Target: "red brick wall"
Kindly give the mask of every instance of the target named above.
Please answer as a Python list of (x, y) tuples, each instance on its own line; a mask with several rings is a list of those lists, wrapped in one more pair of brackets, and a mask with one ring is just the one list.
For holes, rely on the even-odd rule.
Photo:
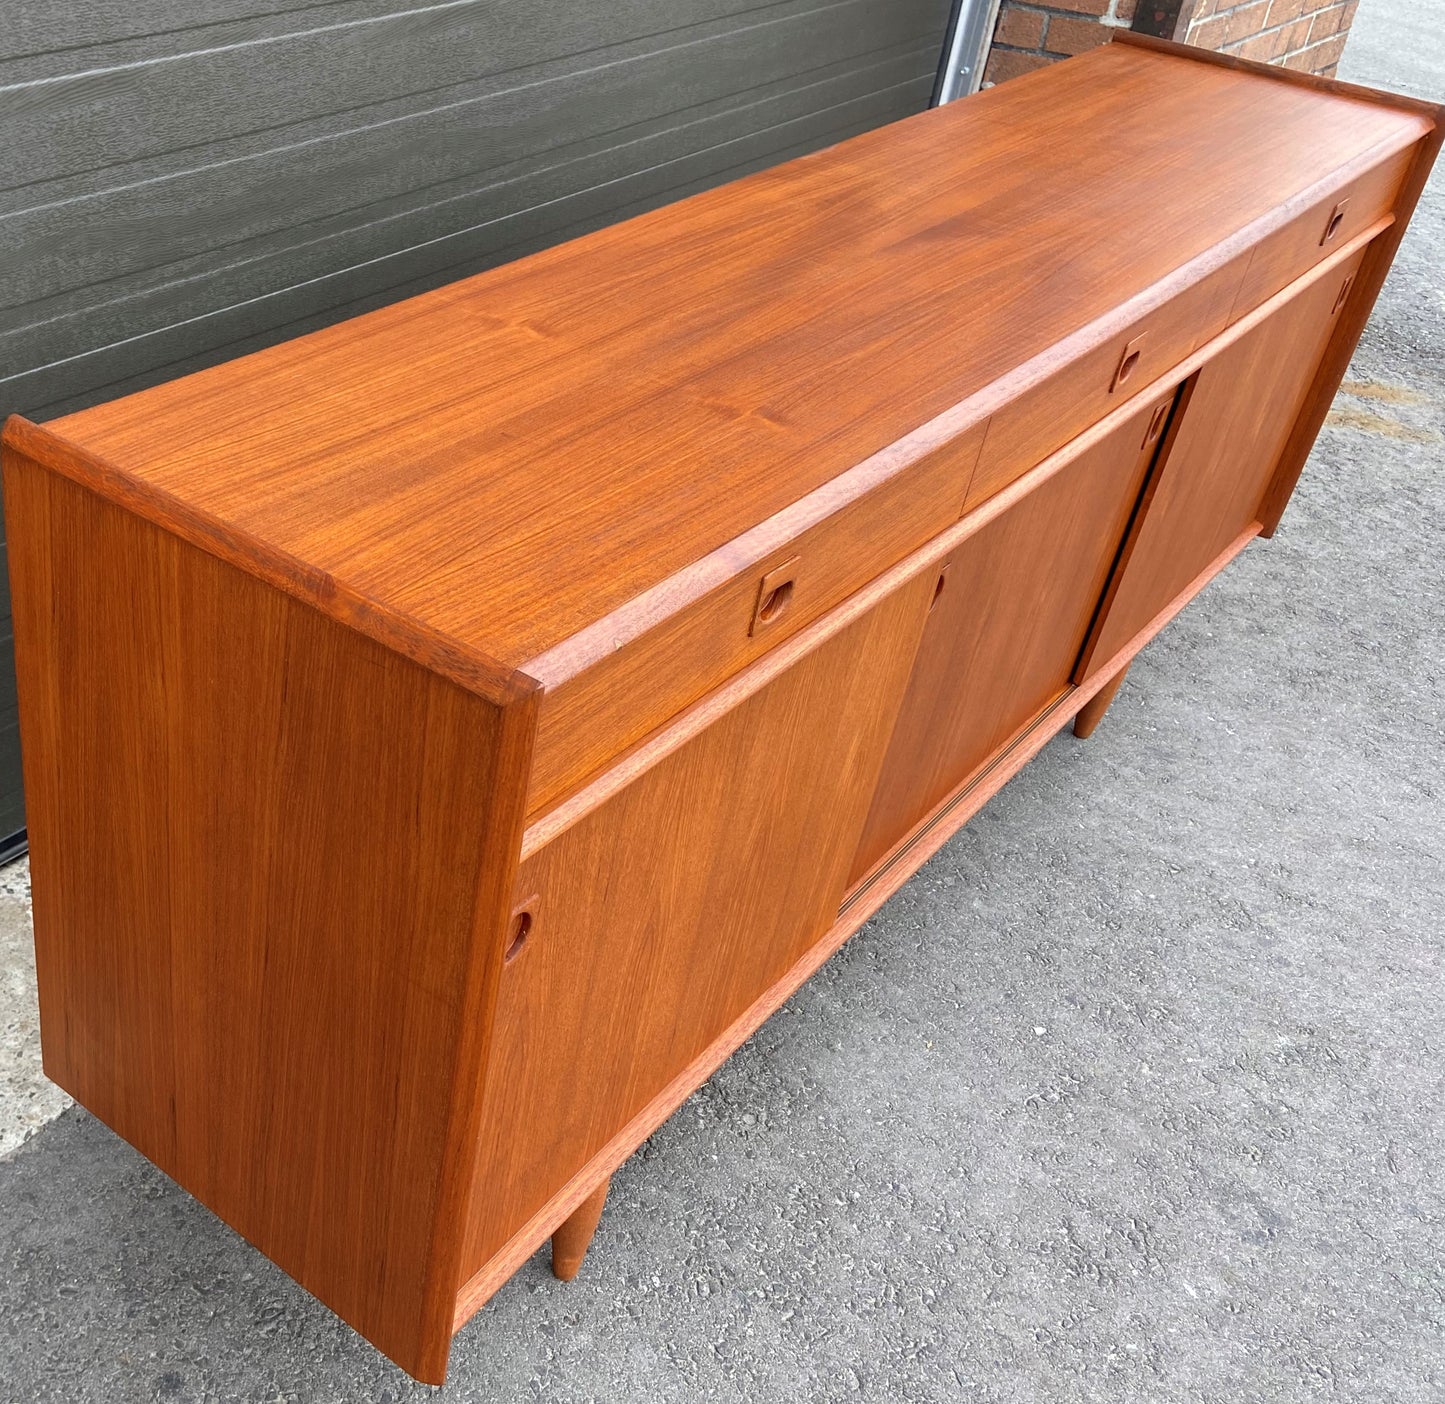
[(1203, 47), (1332, 77), (1342, 53), (1358, 0), (1181, 0), (1052, 0), (1039, 4), (1002, 0), (993, 44), (985, 71), (985, 84), (999, 82), (1102, 43), (1115, 28), (1149, 28), (1147, 20), (1164, 18), (1173, 36)]
[(1359, 0), (1207, 0), (1198, 0), (1184, 40), (1189, 43), (1259, 61), (1280, 63), (1285, 66), (1327, 76), (1334, 76)]
[(1002, 0), (994, 40), (985, 70), (984, 84), (1002, 81), (1067, 56), (1071, 56), (1106, 41), (1112, 28), (1128, 28), (1133, 18), (1136, 0), (1050, 0), (1046, 6)]

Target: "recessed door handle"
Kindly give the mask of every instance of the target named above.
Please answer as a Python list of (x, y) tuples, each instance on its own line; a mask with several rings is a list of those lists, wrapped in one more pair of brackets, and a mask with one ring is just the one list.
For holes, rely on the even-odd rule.
[(1172, 398), (1162, 402), (1156, 406), (1148, 424), (1141, 448), (1147, 447), (1158, 439), (1162, 432), (1167, 421), (1170, 408), (1173, 402)]
[(511, 915), (504, 943), (504, 964), (510, 964), (522, 953), (535, 928), (536, 920), (536, 911), (539, 901), (538, 895), (534, 894), (515, 907)]
[(941, 567), (937, 577), (933, 594), (931, 598), (929, 607), (930, 613), (937, 604), (944, 591), (947, 583), (951, 562), (945, 562)]

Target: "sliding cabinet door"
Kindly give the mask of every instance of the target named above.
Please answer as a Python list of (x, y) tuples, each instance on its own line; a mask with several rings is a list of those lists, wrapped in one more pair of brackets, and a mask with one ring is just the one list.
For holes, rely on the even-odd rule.
[(1108, 661), (1242, 536), (1257, 529), (1261, 504), (1347, 297), (1363, 253), (1301, 290), (1261, 323), (1209, 361), (1186, 386), (1156, 473), (1076, 676), (1081, 681)]
[(465, 1232), (467, 1277), (479, 1269), (599, 1152), (699, 1058), (812, 947), (836, 917), (852, 855), (927, 612), (932, 578), (917, 576), (764, 686), (734, 704), (666, 754), (634, 756), (614, 772), (617, 789), (576, 822), (523, 857), (517, 881), (517, 941), (501, 977), (483, 1104), (477, 1205)]
[(1143, 404), (1138, 412), (961, 544), (937, 574), (936, 594), (853, 867), (853, 883), (868, 874), (946, 798), (1069, 687), (1071, 675), (1139, 496), (1173, 398), (1172, 394)]

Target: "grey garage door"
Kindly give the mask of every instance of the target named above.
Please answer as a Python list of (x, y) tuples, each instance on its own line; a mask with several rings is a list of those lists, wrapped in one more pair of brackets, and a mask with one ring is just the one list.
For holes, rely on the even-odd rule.
[[(934, 87), (951, 0), (457, 0), (403, 8), (394, 0), (341, 0), (305, 5), (273, 0), (96, 0), (83, 4), (0, 1), (0, 410), (45, 419), (358, 313), (924, 108)], [(0, 636), (0, 840), (23, 826), (7, 587)]]

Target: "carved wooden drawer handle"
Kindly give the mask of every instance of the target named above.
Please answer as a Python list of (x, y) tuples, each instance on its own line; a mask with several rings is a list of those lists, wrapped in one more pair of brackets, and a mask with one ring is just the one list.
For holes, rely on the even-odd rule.
[(1123, 387), (1136, 371), (1141, 356), (1142, 346), (1147, 333), (1142, 333), (1125, 344), (1110, 389), (1111, 394)]
[(1349, 202), (1348, 197), (1337, 203), (1331, 212), (1320, 240), (1320, 245), (1324, 246), (1334, 239), (1343, 223)]
[(755, 635), (774, 624), (786, 614), (792, 602), (799, 558), (794, 557), (764, 574), (760, 581), (753, 613), (748, 632), (750, 636)]

